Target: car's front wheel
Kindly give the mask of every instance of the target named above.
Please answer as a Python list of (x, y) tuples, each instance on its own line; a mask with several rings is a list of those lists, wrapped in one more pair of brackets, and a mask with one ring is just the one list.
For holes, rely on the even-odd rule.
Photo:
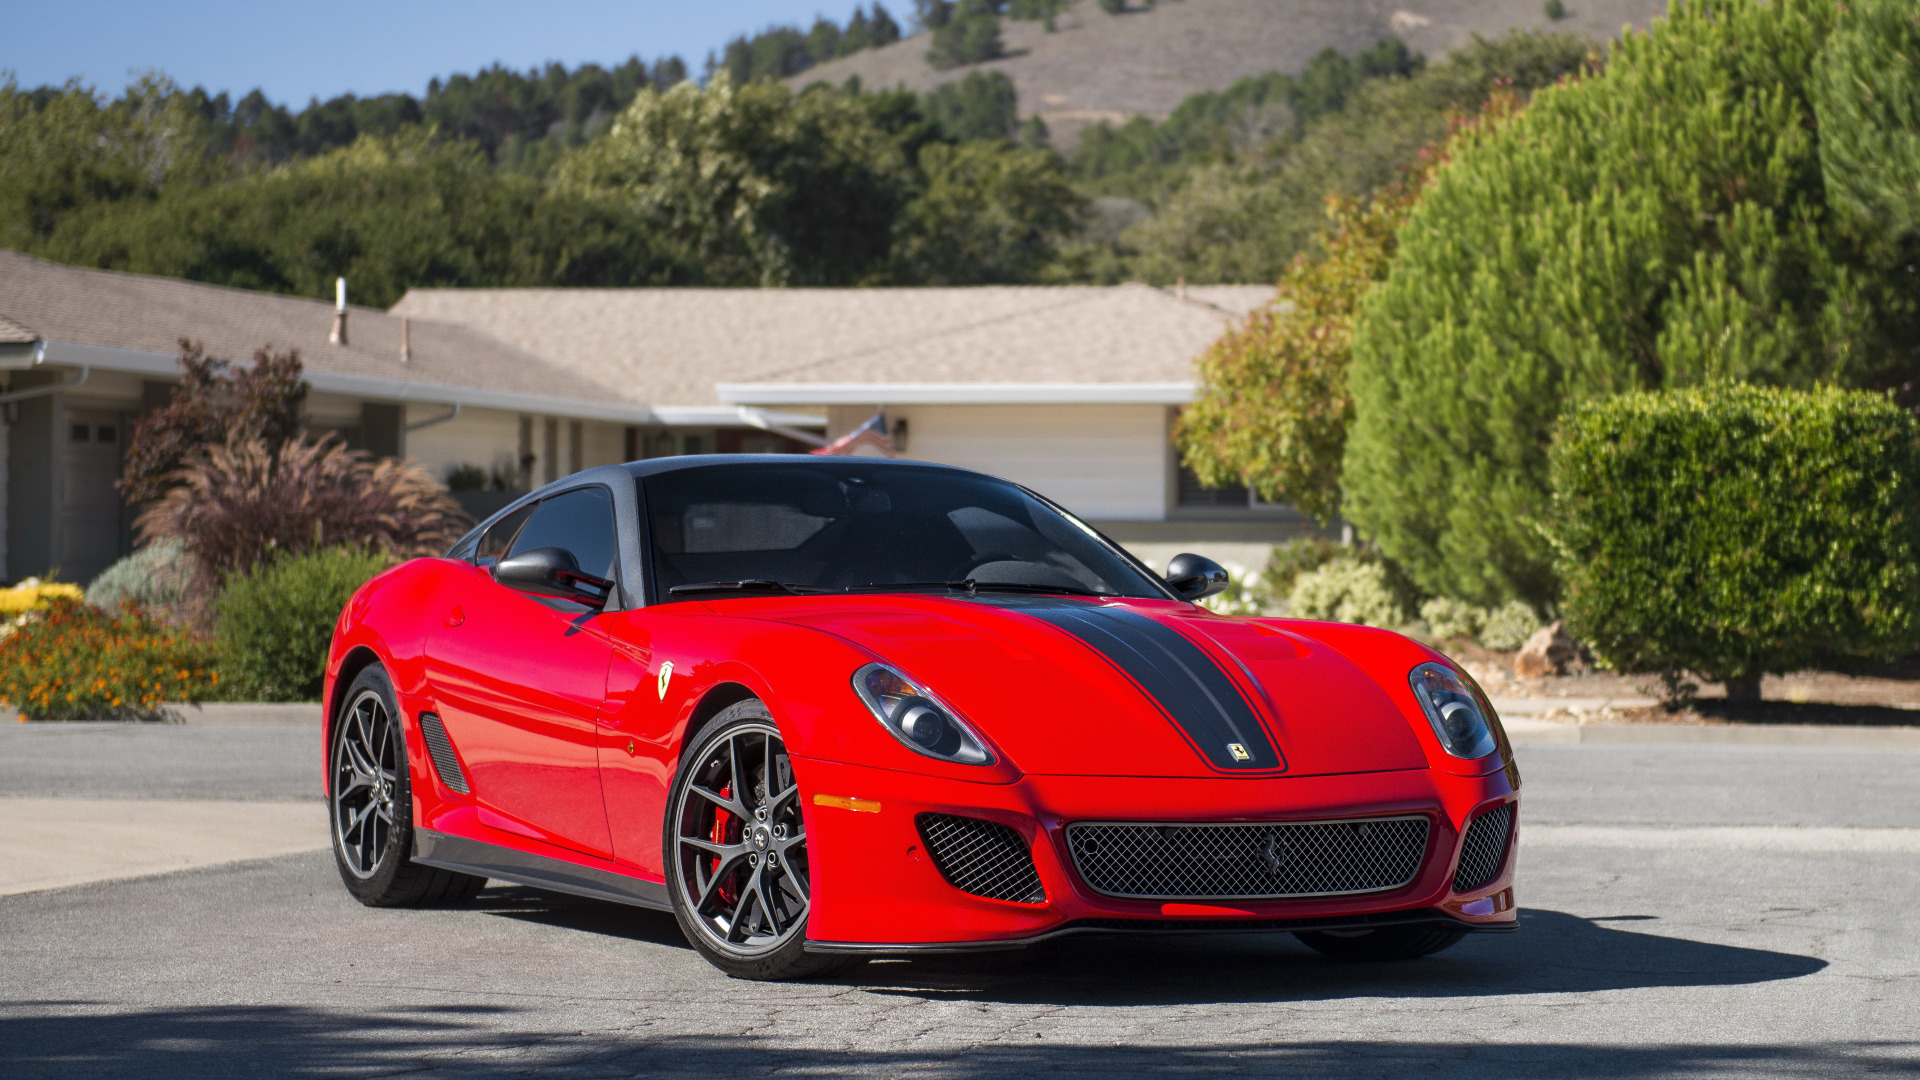
[(663, 839), (674, 911), (687, 938), (704, 957), (730, 976), (763, 980), (795, 979), (834, 973), (858, 962), (848, 958), (807, 954), (805, 936), (812, 892), (804, 817), (792, 765), (777, 725), (761, 701), (750, 699), (725, 708), (689, 740), (671, 796)]
[(1393, 961), (1413, 959), (1441, 951), (1454, 945), (1465, 936), (1464, 932), (1436, 926), (1411, 925), (1352, 931), (1330, 931), (1298, 932), (1295, 936), (1303, 943), (1324, 955), (1340, 960), (1359, 961)]
[(362, 671), (350, 685), (331, 730), (328, 810), (337, 866), (348, 891), (363, 904), (383, 907), (456, 905), (470, 901), (484, 885), (486, 879), (413, 862), (410, 778), (404, 733), (390, 680), (381, 666), (373, 665)]

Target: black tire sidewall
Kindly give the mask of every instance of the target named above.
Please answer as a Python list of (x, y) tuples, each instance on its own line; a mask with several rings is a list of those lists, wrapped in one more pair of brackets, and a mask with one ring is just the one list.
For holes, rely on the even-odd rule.
[(717, 948), (710, 942), (697, 915), (691, 911), (685, 899), (678, 848), (679, 809), (695, 770), (691, 767), (715, 741), (731, 729), (755, 722), (779, 730), (779, 726), (760, 699), (749, 698), (728, 706), (702, 725), (694, 736), (685, 742), (663, 820), (662, 848), (666, 882), (675, 915), (687, 940), (706, 960), (732, 977), (759, 980), (781, 980), (807, 977), (843, 967), (836, 957), (810, 955), (805, 951), (806, 927), (775, 949), (762, 954), (744, 955)]
[[(387, 904), (398, 891), (396, 877), (409, 865), (413, 831), (410, 776), (405, 723), (388, 675), (380, 665), (372, 664), (353, 680), (331, 725), (327, 757), (329, 792), (327, 803), (330, 836), (337, 869), (349, 892), (364, 904)], [(336, 804), (335, 769), (346, 718), (354, 703), (369, 689), (378, 695), (401, 741), (397, 762), (394, 796), (394, 821), (389, 841), (372, 875), (362, 879), (353, 873), (345, 860)]]

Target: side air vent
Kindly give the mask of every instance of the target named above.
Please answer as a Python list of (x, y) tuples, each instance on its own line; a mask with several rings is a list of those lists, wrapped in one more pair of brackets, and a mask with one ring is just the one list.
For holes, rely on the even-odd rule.
[(467, 779), (440, 717), (434, 713), (422, 713), (419, 718), (421, 730), (436, 772), (444, 785), (457, 793), (468, 794), (470, 789)]
[(937, 868), (948, 882), (963, 892), (988, 898), (1023, 903), (1044, 903), (1046, 896), (1029, 849), (1017, 830), (1003, 824), (974, 818), (924, 812), (916, 817), (916, 823)]
[(1482, 887), (1496, 878), (1504, 862), (1511, 834), (1514, 804), (1506, 803), (1475, 818), (1467, 828), (1453, 884), (1453, 892), (1468, 892)]

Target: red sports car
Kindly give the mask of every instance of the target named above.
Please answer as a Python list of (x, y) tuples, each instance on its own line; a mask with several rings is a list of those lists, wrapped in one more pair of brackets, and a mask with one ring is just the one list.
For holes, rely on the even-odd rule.
[(492, 878), (674, 912), (691, 944), (728, 974), (769, 980), (823, 974), (875, 955), (1015, 948), (1066, 933), (1288, 932), (1335, 958), (1404, 959), (1439, 951), (1469, 932), (1517, 929), (1511, 884), (1518, 781), (1504, 733), (1480, 688), (1444, 655), (1399, 635), (1355, 625), (1215, 615), (1193, 603), (1226, 584), (1217, 564), (1183, 554), (1162, 578), (1055, 504), (1014, 484), (952, 467), (874, 459), (744, 455), (661, 459), (586, 470), (526, 496), (470, 533), (443, 558), (409, 561), (366, 584), (339, 618), (328, 663), (325, 757), (335, 855), (348, 890), (370, 906), (461, 903)]

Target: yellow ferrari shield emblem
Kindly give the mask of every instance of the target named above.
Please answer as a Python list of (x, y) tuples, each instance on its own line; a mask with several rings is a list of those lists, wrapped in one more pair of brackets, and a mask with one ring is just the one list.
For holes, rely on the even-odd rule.
[(1229, 743), (1226, 747), (1235, 761), (1250, 761), (1252, 756), (1242, 743)]

